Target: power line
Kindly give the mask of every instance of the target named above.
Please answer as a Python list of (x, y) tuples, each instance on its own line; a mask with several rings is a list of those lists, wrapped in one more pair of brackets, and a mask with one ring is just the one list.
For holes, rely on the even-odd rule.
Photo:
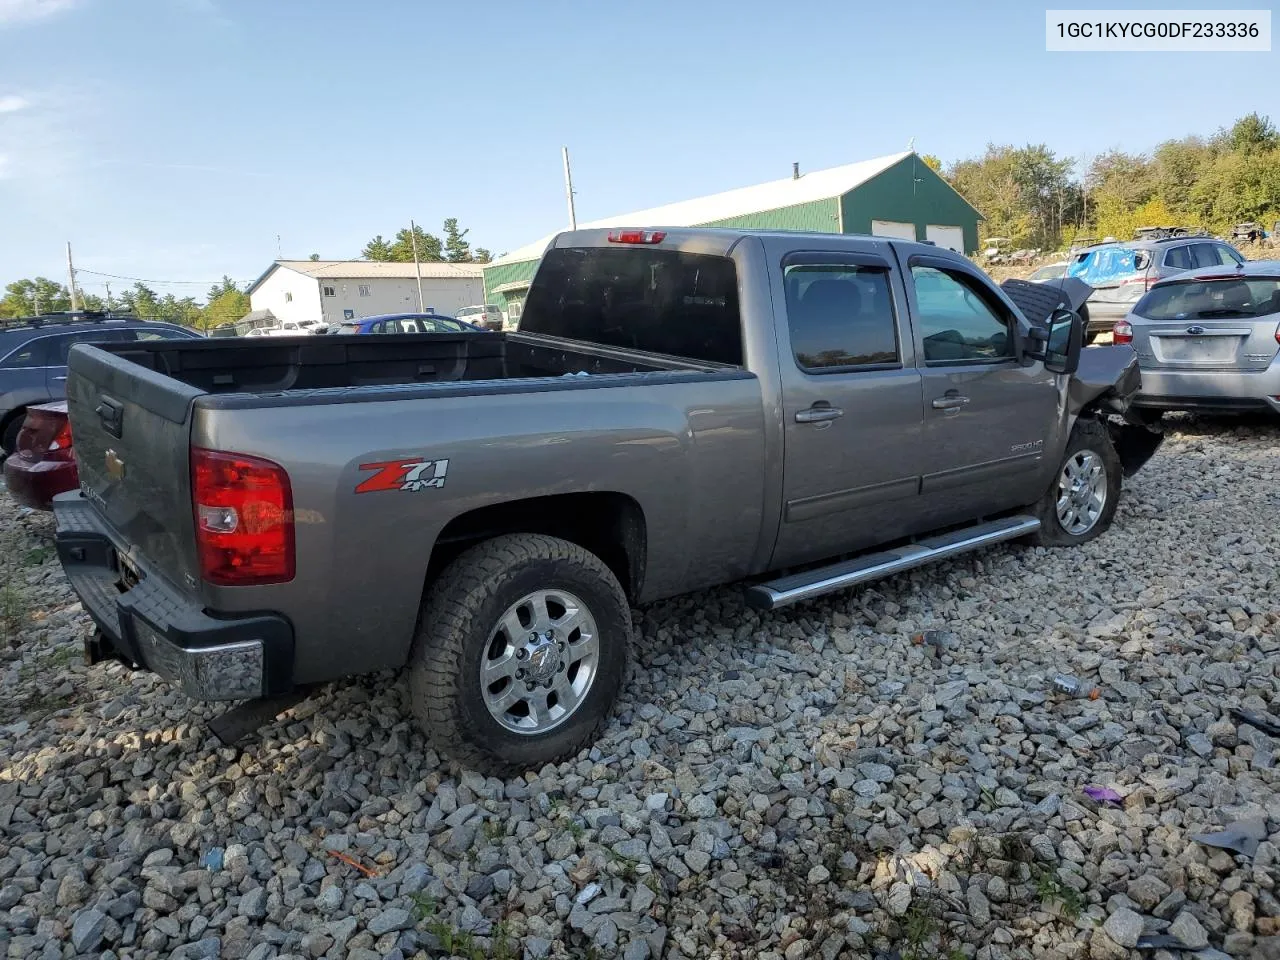
[(76, 268), (76, 274), (87, 274), (121, 280), (162, 285), (217, 285), (223, 283), (222, 279), (212, 281), (168, 280), (140, 278), (113, 274), (81, 268)]

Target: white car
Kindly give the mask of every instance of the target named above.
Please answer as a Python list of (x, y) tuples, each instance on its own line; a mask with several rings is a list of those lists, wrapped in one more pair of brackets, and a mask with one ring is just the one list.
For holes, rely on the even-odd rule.
[(1051, 263), (1041, 267), (1031, 274), (1027, 279), (1032, 282), (1046, 282), (1063, 278), (1066, 274), (1067, 269), (1070, 264), (1066, 261)]
[(322, 321), (311, 320), (309, 321), (283, 321), (280, 326), (266, 330), (267, 336), (296, 336), (312, 334), (323, 325)]
[(492, 331), (502, 331), (504, 327), (504, 319), (502, 311), (498, 306), (491, 304), (463, 307), (453, 315), (458, 319)]

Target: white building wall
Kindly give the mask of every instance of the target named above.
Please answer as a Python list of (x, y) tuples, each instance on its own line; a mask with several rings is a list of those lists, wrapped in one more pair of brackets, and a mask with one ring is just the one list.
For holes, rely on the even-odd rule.
[[(326, 323), (337, 323), (347, 319), (359, 319), (374, 315), (398, 312), (418, 312), (419, 306), (416, 278), (354, 278), (350, 279), (321, 279), (318, 283), (323, 318)], [(452, 316), (461, 307), (483, 303), (483, 278), (436, 278), (424, 277), (422, 281), (423, 306), (426, 311)], [(333, 291), (333, 296), (325, 295), (326, 288)]]
[(277, 267), (250, 296), (252, 310), (268, 309), (281, 321), (308, 321), (319, 319), (321, 315), (321, 300), (319, 283), (315, 279), (283, 267)]

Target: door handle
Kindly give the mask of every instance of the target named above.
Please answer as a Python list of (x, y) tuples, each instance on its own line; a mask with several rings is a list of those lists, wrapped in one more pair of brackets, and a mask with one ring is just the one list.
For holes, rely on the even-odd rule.
[(961, 396), (944, 396), (944, 397), (933, 399), (932, 404), (933, 409), (948, 410), (958, 409), (966, 405), (970, 402), (969, 398)]
[(794, 415), (797, 423), (815, 423), (831, 421), (843, 416), (843, 410), (832, 406), (824, 401), (819, 401), (809, 408), (799, 411)]
[(66, 381), (68, 377), (64, 376), (56, 376), (51, 379), (58, 382)]

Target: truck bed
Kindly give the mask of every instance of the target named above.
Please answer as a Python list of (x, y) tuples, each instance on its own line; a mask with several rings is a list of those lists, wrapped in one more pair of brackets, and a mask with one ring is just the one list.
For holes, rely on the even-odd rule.
[(606, 374), (725, 369), (721, 366), (588, 344), (539, 335), (512, 333), (477, 333), (234, 339), (178, 340), (103, 345), (100, 349), (207, 393), (271, 393), (353, 387), (506, 380), (563, 376), (567, 374)]

